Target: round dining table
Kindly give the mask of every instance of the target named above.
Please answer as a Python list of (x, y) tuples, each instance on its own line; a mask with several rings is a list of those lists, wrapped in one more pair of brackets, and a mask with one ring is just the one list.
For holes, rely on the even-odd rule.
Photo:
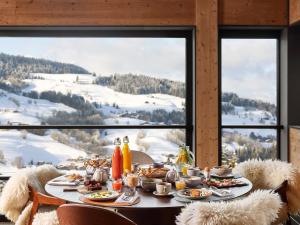
[[(213, 195), (205, 199), (192, 201), (178, 197), (175, 193), (174, 196), (168, 197), (156, 197), (153, 193), (144, 191), (142, 188), (137, 188), (137, 191), (140, 197), (140, 200), (137, 204), (129, 206), (120, 206), (108, 207), (114, 209), (127, 217), (132, 220), (137, 224), (148, 225), (170, 225), (175, 224), (175, 220), (176, 216), (180, 213), (182, 208), (188, 204), (195, 201), (200, 202), (228, 201), (241, 197), (247, 194), (251, 191), (252, 187), (252, 183), (246, 178), (240, 177), (243, 182), (248, 184), (244, 186), (227, 188), (231, 191), (232, 195), (228, 197), (220, 197)], [(52, 182), (50, 180), (45, 187), (46, 192), (51, 196), (64, 200), (69, 203), (87, 204), (80, 200), (80, 196), (84, 195), (76, 191), (63, 191), (67, 186), (59, 186), (48, 184)], [(108, 190), (112, 190), (111, 181), (108, 181), (106, 185)], [(173, 191), (175, 192), (175, 188)]]

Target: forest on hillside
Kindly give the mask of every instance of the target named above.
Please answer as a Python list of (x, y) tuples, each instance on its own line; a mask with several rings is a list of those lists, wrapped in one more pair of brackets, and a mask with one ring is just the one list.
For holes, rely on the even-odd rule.
[(275, 104), (270, 103), (259, 100), (244, 98), (239, 97), (236, 93), (232, 93), (224, 92), (223, 94), (222, 92), (222, 97), (221, 101), (226, 103), (222, 105), (222, 113), (226, 114), (231, 112), (234, 111), (234, 106), (246, 107), (244, 108), (247, 110), (255, 109), (258, 110), (263, 110), (269, 112), (274, 116), (276, 116), (277, 110), (277, 108)]
[(109, 76), (100, 76), (95, 79), (94, 83), (100, 85), (109, 87), (116, 91), (125, 93), (138, 95), (145, 94), (149, 94), (158, 93), (171, 95), (184, 98), (186, 93), (185, 82), (174, 81), (166, 79), (162, 79), (150, 77), (145, 75), (139, 75), (128, 73), (130, 74), (116, 74)]
[(53, 61), (44, 59), (33, 58), (21, 56), (17, 56), (0, 53), (0, 78), (7, 78), (12, 75), (15, 78), (19, 78), (24, 79), (28, 77), (30, 73), (49, 73), (58, 74), (62, 73), (83, 74), (89, 74), (89, 71), (79, 66), (73, 64), (63, 63)]

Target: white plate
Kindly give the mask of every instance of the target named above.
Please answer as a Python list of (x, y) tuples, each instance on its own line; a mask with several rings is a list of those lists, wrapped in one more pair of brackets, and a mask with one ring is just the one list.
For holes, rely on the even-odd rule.
[[(184, 190), (177, 191), (177, 195), (180, 197), (189, 199), (194, 200), (199, 200), (207, 198), (211, 196), (212, 194), (212, 192), (210, 190), (206, 189), (205, 190), (210, 193), (206, 196), (204, 196), (194, 197), (183, 194), (184, 191), (188, 191), (184, 189)], [(199, 190), (201, 190), (200, 188)]]
[(155, 191), (152, 193), (156, 196), (162, 196), (160, 197), (167, 196), (171, 196), (175, 193), (174, 192), (164, 193), (159, 193), (156, 191)]
[(90, 200), (95, 201), (108, 201), (113, 200), (118, 198), (120, 194), (118, 192), (114, 191), (109, 191), (112, 193), (111, 196), (103, 198), (98, 198), (92, 197), (92, 194), (104, 192), (108, 192), (106, 191), (98, 191), (88, 194), (84, 195), (84, 197)]

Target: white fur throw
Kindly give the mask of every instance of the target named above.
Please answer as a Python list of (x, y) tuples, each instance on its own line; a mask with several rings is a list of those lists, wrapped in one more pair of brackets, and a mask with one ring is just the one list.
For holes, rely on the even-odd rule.
[(253, 184), (253, 190), (262, 189), (274, 189), (287, 179), (288, 183), (287, 194), (288, 204), (288, 212), (292, 214), (298, 213), (300, 209), (300, 172), (294, 167), (289, 163), (277, 160), (274, 161), (270, 160), (261, 161), (263, 160), (251, 160), (238, 164), (238, 165), (233, 172), (238, 173), (243, 176), (250, 180)]
[(188, 205), (177, 218), (176, 225), (269, 225), (276, 220), (278, 212), (281, 206), (281, 201), (279, 195), (265, 190), (261, 190), (254, 192), (247, 197), (243, 199), (227, 202), (219, 202), (203, 203), (199, 202)]
[(16, 225), (27, 225), (32, 205), (29, 201), (29, 191), (28, 186), (30, 185), (36, 191), (41, 193), (45, 193), (44, 186), (46, 182), (62, 174), (56, 170), (53, 166), (44, 165), (36, 168), (28, 168), (20, 170), (9, 179), (4, 188), (1, 195), (0, 202), (0, 212), (6, 216), (7, 218), (16, 223)]

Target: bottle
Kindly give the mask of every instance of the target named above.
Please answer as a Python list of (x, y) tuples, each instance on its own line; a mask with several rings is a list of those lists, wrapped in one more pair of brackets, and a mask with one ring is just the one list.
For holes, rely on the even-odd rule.
[(115, 146), (115, 149), (112, 158), (112, 178), (115, 180), (121, 179), (123, 171), (123, 158), (120, 146), (121, 145), (121, 141), (120, 138), (116, 138), (114, 142)]
[(129, 140), (128, 136), (125, 136), (123, 139), (123, 143), (124, 143), (122, 151), (123, 157), (123, 171), (124, 173), (128, 173), (131, 172), (132, 161), (132, 157), (131, 152), (129, 146)]

